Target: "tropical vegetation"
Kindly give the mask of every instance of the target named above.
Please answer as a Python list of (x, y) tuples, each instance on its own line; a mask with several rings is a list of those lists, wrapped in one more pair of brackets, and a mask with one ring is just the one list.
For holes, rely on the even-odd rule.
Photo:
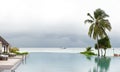
[[(105, 37), (103, 38), (99, 40), (98, 39), (99, 48), (102, 49), (104, 49), (104, 56), (106, 56), (106, 50), (107, 48), (111, 48), (111, 46), (110, 41), (108, 37)], [(95, 48), (97, 49), (97, 44), (95, 44)], [(100, 55), (103, 55), (103, 52), (101, 52), (102, 54)], [(101, 50), (101, 51), (102, 51), (103, 50)]]
[[(96, 44), (98, 52), (98, 56), (100, 56), (99, 48), (100, 50), (98, 40), (101, 39), (105, 38), (105, 37), (109, 38), (106, 32), (106, 30), (111, 31), (112, 28), (110, 23), (108, 19), (105, 18), (110, 16), (104, 12), (104, 11), (100, 9), (96, 9), (94, 12), (93, 16), (89, 13), (86, 14), (90, 17), (90, 19), (86, 19), (85, 21), (85, 25), (87, 23), (91, 24), (89, 28), (88, 35), (91, 37), (95, 40), (96, 40), (97, 43)], [(105, 50), (108, 48), (106, 47), (105, 46), (106, 49)]]
[(93, 52), (92, 51), (91, 47), (87, 47), (86, 50), (87, 51), (81, 52), (79, 53), (86, 55), (86, 56), (97, 55)]
[(19, 52), (19, 48), (15, 47), (11, 48), (8, 50), (12, 53), (14, 53), (18, 55), (27, 55), (29, 53), (27, 52)]
[(20, 48), (14, 47), (10, 48), (9, 47), (9, 52), (13, 53), (20, 50), (18, 49)]

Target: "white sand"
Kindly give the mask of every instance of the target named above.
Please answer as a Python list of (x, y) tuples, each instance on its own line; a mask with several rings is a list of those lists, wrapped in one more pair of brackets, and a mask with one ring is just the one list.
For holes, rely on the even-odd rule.
[[(86, 50), (85, 48), (65, 48), (67, 49), (59, 48), (20, 48), (20, 51), (35, 52), (50, 52), (63, 53), (78, 53), (82, 52)], [(111, 49), (107, 49), (106, 57), (107, 56), (113, 56), (114, 53), (119, 54), (120, 54), (120, 49), (119, 48), (115, 48), (113, 49), (112, 47)], [(97, 49), (96, 51), (93, 47), (92, 49), (94, 53), (95, 52), (97, 55)], [(103, 52), (104, 52), (104, 51), (103, 50)]]

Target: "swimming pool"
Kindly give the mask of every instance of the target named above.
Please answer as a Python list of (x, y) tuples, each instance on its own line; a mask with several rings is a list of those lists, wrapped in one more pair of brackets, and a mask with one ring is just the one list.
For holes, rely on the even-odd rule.
[(16, 70), (16, 72), (120, 72), (120, 67), (119, 69), (120, 63), (120, 58), (118, 57), (105, 57), (107, 58), (101, 57), (87, 57), (83, 55), (79, 54), (71, 53), (45, 53), (33, 52), (35, 53), (30, 53), (29, 56), (28, 56), (25, 64), (21, 64)]

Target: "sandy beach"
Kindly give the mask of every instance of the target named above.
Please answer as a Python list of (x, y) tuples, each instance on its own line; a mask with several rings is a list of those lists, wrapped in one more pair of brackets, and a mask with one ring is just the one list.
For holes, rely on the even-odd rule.
[[(50, 52), (63, 53), (78, 53), (82, 52), (86, 50), (86, 48), (64, 48), (66, 49), (62, 48), (20, 48), (20, 51), (35, 52)], [(113, 56), (114, 53), (119, 54), (120, 54), (120, 48), (110, 48), (112, 49), (107, 49), (106, 57), (107, 56)], [(94, 53), (95, 52), (97, 55), (97, 49), (96, 51), (93, 47), (92, 49)]]

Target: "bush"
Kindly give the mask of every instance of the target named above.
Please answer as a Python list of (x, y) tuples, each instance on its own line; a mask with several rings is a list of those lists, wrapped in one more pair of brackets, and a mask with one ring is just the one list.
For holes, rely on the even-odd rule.
[(15, 54), (20, 55), (27, 55), (29, 53), (27, 52), (14, 52)]
[(83, 52), (79, 52), (82, 54), (87, 55), (97, 55), (93, 52), (87, 51)]
[(88, 47), (87, 46), (86, 51), (92, 51), (91, 48), (92, 47)]
[(11, 48), (8, 50), (12, 53), (17, 52), (15, 51), (19, 51), (19, 48), (15, 47)]
[(81, 52), (79, 53), (83, 54), (88, 56), (95, 55), (96, 55), (93, 51), (92, 53), (91, 47), (87, 47), (86, 50), (87, 51)]
[(18, 55), (27, 55), (29, 53), (27, 52), (18, 52), (19, 50), (19, 48), (15, 47), (11, 48), (8, 50), (12, 53), (14, 53)]

